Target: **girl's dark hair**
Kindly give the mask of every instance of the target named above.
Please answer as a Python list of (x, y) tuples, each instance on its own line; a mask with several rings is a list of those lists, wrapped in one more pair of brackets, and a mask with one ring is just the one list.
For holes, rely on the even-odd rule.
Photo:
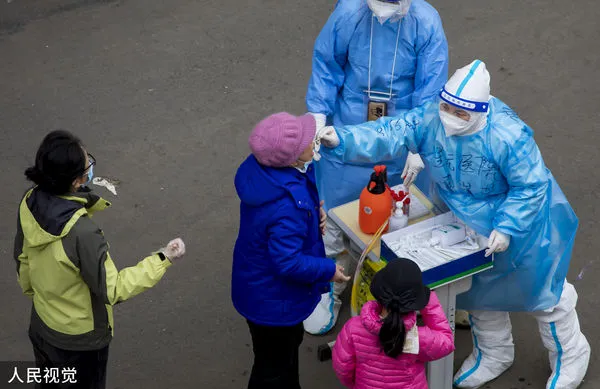
[(385, 354), (390, 357), (395, 358), (399, 356), (403, 351), (406, 333), (403, 317), (405, 313), (401, 313), (401, 312), (388, 306), (388, 315), (383, 320), (382, 326), (379, 333), (379, 340)]
[(43, 140), (38, 149), (34, 165), (25, 170), (25, 176), (42, 190), (51, 194), (60, 195), (67, 193), (71, 191), (73, 181), (84, 173), (86, 168), (85, 164), (86, 158), (82, 143), (79, 139), (69, 132), (64, 130), (57, 130), (49, 133)]
[(385, 267), (375, 274), (371, 282), (370, 289), (371, 293), (381, 305), (387, 309), (388, 313), (384, 319), (379, 334), (379, 340), (385, 354), (390, 357), (395, 358), (402, 353), (404, 347), (406, 332), (404, 321), (404, 315), (423, 309), (428, 303), (430, 298), (430, 290), (423, 283), (421, 270), (415, 262), (404, 258), (400, 258), (389, 262)]

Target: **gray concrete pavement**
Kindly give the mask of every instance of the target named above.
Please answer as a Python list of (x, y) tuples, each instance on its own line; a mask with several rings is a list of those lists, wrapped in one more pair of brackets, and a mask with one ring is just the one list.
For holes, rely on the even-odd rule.
[[(250, 338), (244, 322), (231, 305), (229, 295), (231, 253), (237, 230), (238, 202), (233, 185), (234, 170), (247, 154), (247, 137), (253, 124), (270, 113), (283, 110), (303, 114), (313, 41), (334, 5), (334, 0), (304, 2), (259, 0), (233, 1), (50, 0), (46, 1), (16, 0), (0, 4), (0, 139), (3, 167), (0, 171), (1, 194), (0, 249), (4, 258), (0, 263), (0, 360), (32, 360), (32, 352), (26, 333), (30, 305), (17, 287), (11, 255), (17, 204), (26, 185), (22, 172), (32, 161), (39, 142), (48, 129), (62, 127), (78, 133), (98, 160), (96, 174), (120, 179), (117, 198), (101, 188), (97, 189), (115, 202), (113, 209), (97, 216), (111, 243), (111, 251), (120, 268), (131, 264), (177, 235), (186, 241), (189, 253), (156, 288), (116, 308), (116, 335), (109, 364), (109, 388), (244, 388), (251, 362)], [(549, 0), (489, 2), (466, 0), (459, 3), (436, 1), (450, 42), (451, 70), (477, 57), (486, 61), (492, 76), (492, 93), (509, 103), (536, 131), (536, 139), (546, 160), (579, 216), (580, 224), (570, 275), (572, 280), (585, 267), (583, 278), (577, 282), (580, 320), (594, 350), (584, 389), (600, 388), (596, 349), (600, 346), (597, 278), (600, 274), (596, 260), (600, 251), (599, 228), (599, 129), (600, 4), (587, 0), (572, 2)], [(533, 318), (513, 314), (517, 358), (512, 370), (485, 388), (543, 388), (550, 371)], [(328, 364), (316, 361), (316, 346), (332, 336), (321, 338), (307, 337), (302, 347), (301, 376), (305, 388), (341, 388)], [(457, 336), (457, 364), (470, 352), (470, 336), (460, 330)]]

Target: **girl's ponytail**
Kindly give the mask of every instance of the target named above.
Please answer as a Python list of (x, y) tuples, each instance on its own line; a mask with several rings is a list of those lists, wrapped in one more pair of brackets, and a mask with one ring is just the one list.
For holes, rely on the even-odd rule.
[(370, 287), (371, 293), (380, 305), (387, 310), (387, 316), (383, 319), (381, 328), (379, 332), (379, 340), (385, 354), (390, 357), (396, 358), (403, 352), (406, 334), (406, 329), (404, 323), (404, 315), (423, 309), (428, 303), (430, 295), (430, 289), (423, 284), (421, 271), (417, 264), (408, 259), (400, 258), (391, 261), (373, 277)]
[(383, 319), (383, 323), (379, 333), (379, 340), (382, 346), (384, 353), (388, 356), (394, 358), (398, 357), (403, 351), (406, 333), (403, 318), (403, 314), (396, 310), (394, 310), (389, 312), (387, 316)]

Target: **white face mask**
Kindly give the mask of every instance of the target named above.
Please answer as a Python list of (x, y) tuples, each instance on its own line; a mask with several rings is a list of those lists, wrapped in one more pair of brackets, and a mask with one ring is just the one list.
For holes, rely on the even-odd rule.
[(453, 136), (462, 134), (468, 131), (471, 125), (470, 121), (466, 121), (456, 116), (444, 111), (440, 110), (439, 113), (440, 119), (443, 125), (445, 132), (447, 136)]
[(380, 24), (384, 24), (388, 20), (395, 22), (399, 21), (403, 17), (408, 13), (411, 4), (411, 0), (401, 0), (397, 3), (389, 3), (384, 1), (376, 0), (367, 0), (367, 4), (373, 13), (377, 18)]
[[(308, 168), (312, 163), (313, 162), (312, 159), (310, 161), (304, 162), (304, 165), (299, 167), (298, 166), (294, 166), (297, 170), (303, 173), (306, 173), (308, 169)], [(303, 161), (299, 161), (297, 162), (301, 162)]]
[(469, 121), (462, 120), (456, 116), (444, 111), (439, 110), (439, 115), (445, 131), (446, 136), (464, 136), (476, 133), (484, 128), (487, 123), (487, 115), (484, 113), (474, 112), (470, 112), (471, 117)]

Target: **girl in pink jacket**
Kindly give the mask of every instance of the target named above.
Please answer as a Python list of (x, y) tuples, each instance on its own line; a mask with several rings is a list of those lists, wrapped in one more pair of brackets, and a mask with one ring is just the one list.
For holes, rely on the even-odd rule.
[[(377, 301), (369, 301), (363, 306), (360, 316), (351, 318), (345, 325), (338, 337), (333, 350), (333, 365), (337, 376), (346, 387), (354, 389), (428, 389), (424, 363), (445, 357), (454, 351), (453, 333), (436, 294), (423, 285), (421, 271), (415, 263), (407, 259), (399, 259), (392, 261), (374, 276), (370, 289)], [(420, 311), (425, 326), (416, 326), (417, 318), (416, 311)]]

